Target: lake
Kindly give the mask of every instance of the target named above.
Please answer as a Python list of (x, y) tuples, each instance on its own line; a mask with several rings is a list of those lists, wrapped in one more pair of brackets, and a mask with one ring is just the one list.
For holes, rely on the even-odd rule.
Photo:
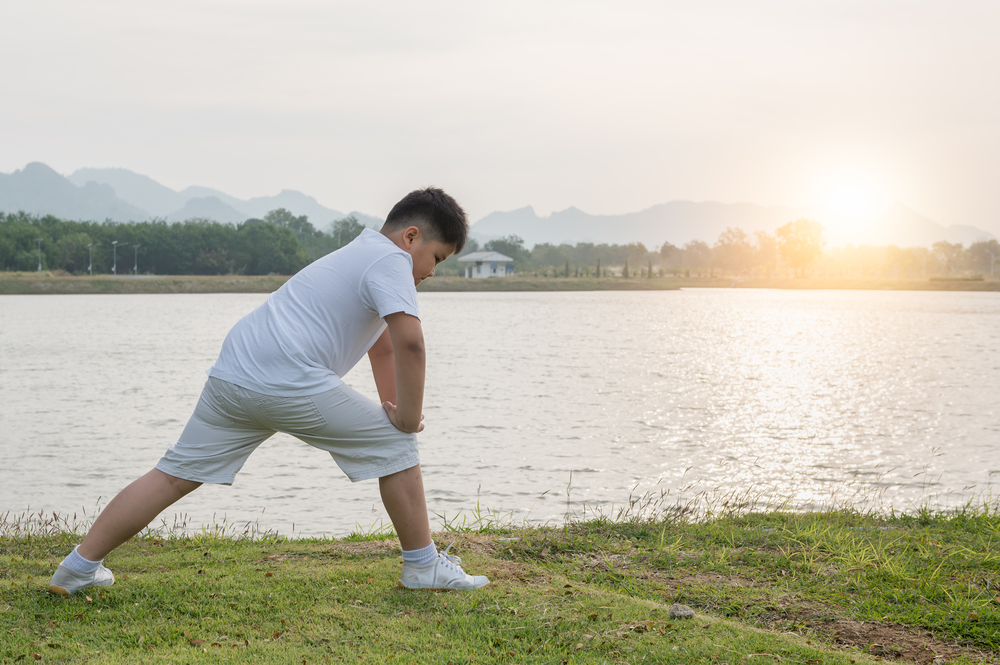
[[(425, 431), (419, 436), (426, 488), (434, 525), (475, 508), (500, 510), (516, 521), (561, 522), (565, 515), (612, 511), (638, 494), (666, 492), (668, 501), (733, 492), (788, 500), (791, 507), (808, 508), (864, 498), (903, 509), (923, 503), (949, 507), (991, 491), (991, 478), (1000, 471), (1000, 295), (989, 293), (692, 289), (666, 292), (426, 293), (420, 296), (428, 354)], [(239, 318), (266, 299), (260, 294), (205, 294), (201, 295), (7, 296), (0, 298), (0, 512), (45, 511), (89, 516), (129, 482), (152, 466), (182, 430), (227, 331)], [(358, 527), (368, 531), (384, 520), (375, 480), (352, 485), (327, 455), (285, 435), (276, 435), (253, 454), (232, 487), (204, 486), (161, 516), (170, 524), (255, 523), (286, 535), (346, 535)], [(344, 379), (367, 395), (377, 395), (365, 361)]]

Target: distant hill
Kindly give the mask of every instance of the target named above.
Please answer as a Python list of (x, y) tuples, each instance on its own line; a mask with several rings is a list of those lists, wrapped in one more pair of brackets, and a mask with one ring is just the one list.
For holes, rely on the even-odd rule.
[(156, 218), (178, 221), (195, 218), (210, 219), (225, 223), (238, 223), (250, 218), (261, 218), (273, 209), (284, 208), (296, 215), (306, 215), (316, 228), (327, 232), (335, 221), (352, 215), (368, 227), (381, 228), (382, 218), (355, 211), (347, 214), (321, 205), (315, 198), (294, 190), (282, 190), (279, 194), (242, 200), (220, 191), (206, 187), (192, 186), (178, 192), (157, 182), (150, 177), (120, 168), (81, 168), (66, 178), (42, 163), (31, 163), (22, 170), (9, 174), (0, 174), (0, 211), (7, 212), (23, 211), (40, 215), (51, 214), (61, 218), (100, 221), (108, 219), (121, 222), (140, 221)]
[[(120, 168), (81, 168), (66, 178), (40, 162), (10, 174), (0, 174), (0, 211), (50, 214), (66, 219), (127, 222), (159, 218), (173, 221), (200, 218), (235, 224), (250, 218), (261, 218), (273, 209), (284, 208), (296, 215), (306, 215), (315, 227), (328, 232), (334, 221), (352, 215), (367, 226), (378, 229), (383, 219), (355, 211), (346, 214), (321, 205), (315, 198), (294, 190), (283, 190), (276, 195), (241, 199), (211, 188), (195, 186), (176, 191), (144, 175)], [(614, 215), (593, 215), (572, 207), (541, 218), (530, 206), (511, 211), (491, 213), (470, 226), (471, 235), (481, 242), (506, 235), (519, 235), (528, 247), (541, 243), (617, 243), (641, 242), (651, 249), (661, 246), (665, 240), (679, 246), (696, 239), (712, 244), (727, 227), (739, 227), (751, 235), (756, 231), (773, 232), (777, 227), (803, 216), (825, 221), (807, 210), (776, 206), (768, 207), (747, 203), (671, 201), (636, 212)], [(995, 237), (982, 229), (962, 225), (943, 226), (897, 203), (874, 221), (847, 234), (831, 225), (827, 230), (828, 246), (855, 244), (928, 246), (940, 240), (965, 244)]]
[(175, 211), (166, 217), (169, 221), (182, 221), (195, 218), (208, 219), (224, 223), (238, 224), (246, 220), (249, 216), (225, 203), (216, 196), (206, 196), (208, 197), (193, 198), (189, 199), (180, 210)]
[[(294, 190), (282, 190), (277, 196), (265, 196), (242, 200), (221, 191), (201, 186), (190, 186), (178, 192), (158, 183), (149, 177), (125, 169), (115, 168), (100, 169), (84, 168), (76, 171), (67, 178), (80, 187), (91, 181), (111, 185), (118, 197), (154, 216), (170, 219), (187, 219), (190, 211), (200, 210), (206, 213), (202, 216), (220, 221), (241, 222), (249, 218), (260, 218), (269, 212), (278, 208), (284, 208), (296, 215), (306, 215), (317, 228), (326, 228), (330, 223), (348, 216), (341, 212), (321, 205), (315, 198)], [(215, 199), (219, 203), (206, 203), (210, 199)]]
[(475, 223), (472, 229), (479, 234), (493, 237), (514, 234), (524, 239), (527, 246), (542, 243), (564, 243), (575, 244), (579, 242), (614, 243), (642, 242), (649, 248), (658, 247), (667, 241), (679, 246), (696, 239), (712, 243), (728, 227), (738, 227), (749, 233), (760, 230), (772, 231), (778, 226), (804, 215), (799, 211), (783, 207), (765, 207), (747, 203), (727, 204), (712, 202), (698, 203), (687, 201), (675, 201), (657, 205), (642, 211), (616, 215), (592, 215), (573, 207), (540, 218), (531, 206), (508, 212), (494, 212)]
[(24, 169), (8, 174), (0, 174), (0, 210), (7, 212), (24, 211), (41, 215), (50, 214), (64, 219), (108, 220), (119, 221), (146, 220), (149, 216), (144, 210), (117, 197), (112, 187), (94, 182), (80, 188), (44, 164), (35, 162), (27, 165)]
[(862, 244), (881, 245), (893, 244), (899, 246), (929, 246), (941, 240), (968, 245), (978, 241), (994, 239), (994, 235), (976, 227), (964, 225), (951, 225), (946, 227), (925, 217), (897, 202), (862, 230), (856, 232), (853, 244), (858, 245)]
[(121, 168), (98, 169), (94, 168), (83, 168), (76, 171), (66, 178), (77, 187), (85, 187), (89, 181), (109, 185), (119, 198), (144, 211), (151, 217), (169, 217), (174, 212), (183, 208), (189, 198), (165, 186), (146, 176)]
[[(708, 202), (673, 201), (636, 212), (617, 215), (592, 215), (573, 207), (540, 218), (531, 206), (507, 212), (494, 212), (475, 223), (471, 228), (479, 237), (494, 238), (513, 234), (521, 237), (528, 247), (541, 243), (618, 243), (641, 242), (651, 249), (659, 247), (666, 241), (680, 247), (695, 239), (713, 244), (727, 227), (739, 228), (752, 235), (756, 231), (774, 232), (777, 227), (801, 217), (808, 217), (823, 222), (823, 218), (805, 210), (777, 206), (766, 207), (748, 203), (728, 204)], [(995, 237), (991, 234), (975, 227), (956, 225), (945, 227), (897, 203), (871, 223), (847, 236), (831, 225), (827, 229), (828, 245), (861, 244), (912, 246), (928, 246), (940, 240), (966, 244)]]

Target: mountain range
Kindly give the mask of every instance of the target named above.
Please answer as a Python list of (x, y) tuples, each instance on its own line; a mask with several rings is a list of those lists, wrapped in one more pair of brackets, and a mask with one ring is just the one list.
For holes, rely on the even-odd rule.
[[(751, 235), (758, 231), (773, 233), (777, 227), (803, 216), (821, 221), (822, 217), (809, 210), (778, 206), (766, 207), (748, 203), (729, 204), (714, 202), (673, 201), (631, 213), (612, 215), (592, 215), (573, 207), (541, 217), (530, 206), (507, 212), (494, 212), (478, 221), (472, 228), (482, 236), (491, 237), (513, 234), (523, 238), (529, 247), (539, 243), (572, 244), (579, 242), (607, 243), (642, 242), (649, 248), (658, 248), (665, 240), (679, 247), (695, 239), (712, 244), (729, 227), (739, 228)], [(938, 241), (966, 244), (996, 238), (993, 234), (972, 226), (955, 225), (944, 227), (897, 202), (863, 226), (847, 232), (828, 227), (827, 234), (829, 246), (863, 245), (929, 246)]]
[(121, 222), (142, 221), (157, 218), (175, 222), (199, 217), (225, 223), (239, 223), (251, 218), (260, 218), (273, 209), (284, 208), (296, 215), (307, 215), (315, 227), (325, 230), (334, 221), (353, 215), (367, 226), (381, 227), (382, 219), (359, 212), (344, 213), (321, 205), (312, 197), (294, 190), (284, 190), (273, 196), (264, 196), (243, 200), (214, 189), (196, 186), (188, 187), (178, 192), (146, 176), (121, 168), (84, 168), (64, 177), (43, 163), (35, 162), (11, 174), (0, 174), (0, 211), (9, 212), (23, 211), (41, 215), (50, 214), (64, 219), (109, 220)]
[[(0, 174), (0, 211), (52, 215), (65, 219), (140, 221), (156, 218), (172, 221), (201, 218), (236, 224), (250, 218), (260, 218), (273, 209), (284, 208), (296, 215), (307, 215), (315, 227), (326, 230), (332, 222), (352, 214), (368, 227), (380, 228), (383, 219), (356, 211), (347, 214), (321, 205), (315, 198), (294, 190), (282, 190), (278, 195), (240, 199), (211, 188), (192, 186), (177, 192), (144, 175), (120, 168), (84, 168), (64, 177), (42, 163), (35, 162), (12, 174)], [(712, 244), (727, 227), (738, 227), (750, 234), (759, 231), (773, 232), (777, 227), (804, 216), (824, 221), (804, 209), (741, 203), (671, 201), (636, 212), (614, 215), (593, 215), (573, 207), (541, 217), (529, 206), (511, 211), (490, 213), (471, 226), (472, 236), (481, 242), (494, 238), (511, 235), (521, 236), (528, 248), (540, 243), (615, 243), (642, 242), (651, 250), (666, 241), (679, 246), (696, 239)], [(993, 234), (972, 226), (938, 224), (897, 202), (862, 228), (846, 233), (830, 227), (827, 233), (830, 245), (857, 244), (912, 246), (928, 246), (940, 240), (964, 244), (996, 238)]]

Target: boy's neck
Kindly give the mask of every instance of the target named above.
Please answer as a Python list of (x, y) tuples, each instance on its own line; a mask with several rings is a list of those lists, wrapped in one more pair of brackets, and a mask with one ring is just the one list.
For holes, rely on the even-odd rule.
[[(398, 247), (404, 251), (408, 252), (412, 241), (420, 237), (420, 232), (419, 227), (413, 226), (386, 232), (384, 228), (378, 232), (391, 241)], [(416, 230), (415, 234), (411, 229)], [(406, 242), (409, 238), (410, 242)]]

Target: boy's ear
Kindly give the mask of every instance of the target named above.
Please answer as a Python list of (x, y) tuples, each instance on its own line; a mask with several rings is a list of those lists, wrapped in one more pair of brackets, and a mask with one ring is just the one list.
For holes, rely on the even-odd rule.
[(404, 244), (404, 247), (408, 249), (412, 243), (421, 236), (420, 228), (414, 225), (406, 228), (403, 232), (402, 236)]

